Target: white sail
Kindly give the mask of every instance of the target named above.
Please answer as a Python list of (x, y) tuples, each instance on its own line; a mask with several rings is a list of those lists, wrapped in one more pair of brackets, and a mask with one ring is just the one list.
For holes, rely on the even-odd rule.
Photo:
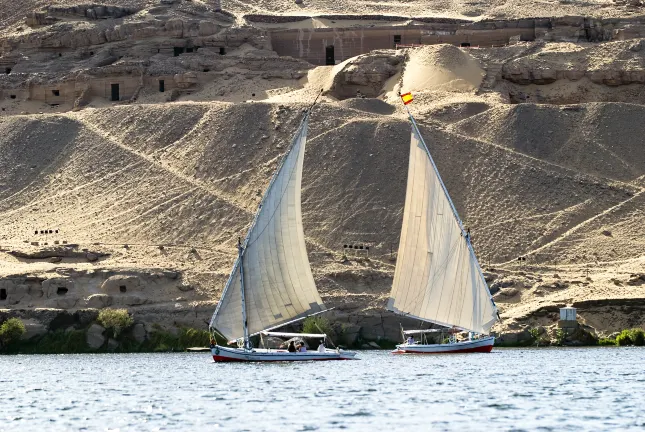
[(445, 326), (452, 326), (486, 335), (497, 318), (497, 311), (482, 275), (478, 263), (450, 201), (422, 140), (413, 124), (411, 139), (406, 198), (401, 236), (393, 285), (387, 308), (392, 311)]
[(324, 310), (324, 306), (315, 286), (307, 255), (301, 215), (301, 182), (307, 131), (307, 118), (305, 118), (287, 154), (269, 186), (255, 220), (246, 238), (242, 255), (236, 262), (211, 321), (211, 326), (230, 340), (244, 337), (241, 292), (241, 273), (243, 269), (248, 334), (254, 334), (266, 329), (275, 327), (306, 315)]

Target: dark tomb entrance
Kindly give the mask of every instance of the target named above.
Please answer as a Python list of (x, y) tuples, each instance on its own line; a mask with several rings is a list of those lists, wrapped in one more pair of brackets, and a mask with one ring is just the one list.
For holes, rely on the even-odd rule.
[(6, 300), (7, 298), (7, 290), (3, 288), (4, 289), (0, 289), (0, 300)]
[(120, 99), (119, 88), (119, 84), (111, 84), (111, 101), (119, 101)]
[(330, 45), (326, 47), (325, 64), (328, 65), (335, 65), (334, 45)]
[(165, 84), (164, 80), (159, 80), (159, 92), (164, 92), (165, 90)]

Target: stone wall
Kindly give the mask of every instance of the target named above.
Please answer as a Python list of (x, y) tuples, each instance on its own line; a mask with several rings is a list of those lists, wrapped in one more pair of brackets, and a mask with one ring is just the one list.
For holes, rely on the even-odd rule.
[(346, 29), (302, 29), (275, 31), (271, 32), (271, 44), (274, 50), (281, 56), (290, 56), (304, 59), (313, 64), (320, 65), (326, 64), (327, 48), (333, 46), (333, 54), (335, 63), (339, 63), (349, 58), (375, 50), (382, 49), (393, 49), (397, 45), (439, 44), (444, 43), (456, 45), (484, 46), (501, 45), (506, 45), (511, 37), (518, 37), (522, 40), (530, 41), (535, 39), (535, 31), (533, 27), (521, 27), (494, 29), (473, 29), (450, 23), (439, 23), (437, 24), (405, 27), (397, 26), (374, 28)]
[[(290, 56), (304, 59), (313, 64), (322, 65), (326, 64), (327, 47), (333, 46), (334, 63), (339, 63), (349, 58), (375, 50), (394, 48), (397, 43), (404, 45), (445, 43), (460, 46), (475, 46), (486, 47), (507, 45), (512, 40), (526, 41), (543, 40), (554, 42), (599, 42), (645, 36), (645, 25), (635, 20), (597, 19), (579, 16), (570, 17), (480, 21), (471, 23), (457, 20), (412, 20), (404, 26), (389, 25), (385, 23), (376, 27), (354, 28), (327, 28), (279, 29), (270, 31), (271, 43), (274, 49), (280, 56)], [(281, 17), (269, 22), (289, 22), (305, 19), (304, 17)], [(261, 22), (260, 17), (252, 16), (254, 21)]]

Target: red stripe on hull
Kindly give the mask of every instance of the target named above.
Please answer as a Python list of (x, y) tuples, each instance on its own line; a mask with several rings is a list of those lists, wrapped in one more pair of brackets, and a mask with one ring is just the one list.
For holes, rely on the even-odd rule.
[(297, 359), (291, 360), (282, 359), (270, 360), (255, 360), (237, 359), (229, 357), (217, 355), (213, 355), (214, 362), (284, 362), (321, 361), (347, 360), (353, 360), (350, 358), (338, 358), (318, 359), (296, 360)]
[(423, 351), (401, 350), (393, 351), (394, 354), (440, 354), (463, 353), (488, 353), (492, 351), (493, 347), (491, 344), (487, 346), (472, 348), (461, 349), (446, 351), (441, 351), (431, 352)]

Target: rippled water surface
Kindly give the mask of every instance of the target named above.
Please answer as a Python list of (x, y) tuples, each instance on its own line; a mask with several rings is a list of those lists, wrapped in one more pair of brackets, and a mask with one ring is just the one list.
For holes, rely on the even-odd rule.
[(215, 364), (207, 354), (133, 354), (0, 356), (0, 430), (13, 431), (43, 430), (221, 430), (275, 431), (280, 430), (554, 430), (645, 430), (645, 348), (587, 348), (582, 349), (495, 349), (492, 353), (437, 356), (395, 356), (385, 352), (366, 351), (360, 353), (361, 361), (288, 364)]

